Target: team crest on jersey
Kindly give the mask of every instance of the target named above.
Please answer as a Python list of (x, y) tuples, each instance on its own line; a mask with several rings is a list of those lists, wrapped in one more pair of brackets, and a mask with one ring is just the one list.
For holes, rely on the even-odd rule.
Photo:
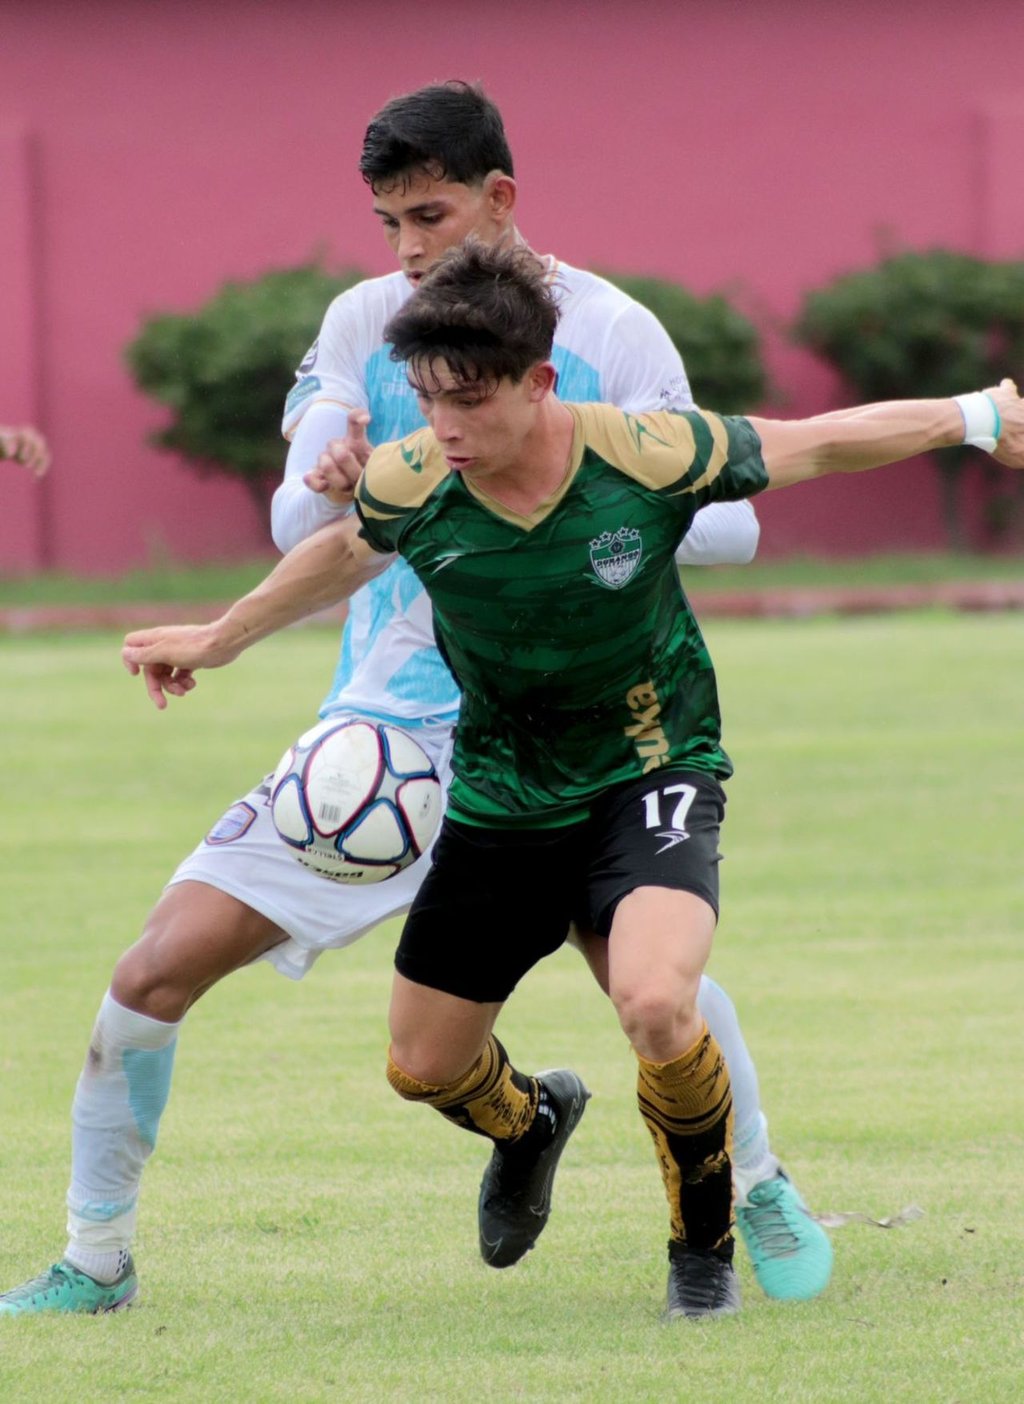
[(605, 531), (597, 538), (590, 541), (590, 557), (592, 565), (601, 582), (610, 588), (617, 589), (626, 584), (638, 568), (642, 554), (642, 541), (639, 531), (625, 526), (613, 533)]
[(216, 823), (206, 836), (205, 842), (209, 845), (221, 845), (235, 841), (246, 833), (256, 818), (256, 810), (246, 802), (238, 801)]

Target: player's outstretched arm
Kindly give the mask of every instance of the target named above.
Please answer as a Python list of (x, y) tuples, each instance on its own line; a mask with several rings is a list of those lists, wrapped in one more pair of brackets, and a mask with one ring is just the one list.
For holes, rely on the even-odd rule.
[[(874, 468), (944, 447), (951, 447), (986, 436), (995, 441), (993, 456), (1007, 467), (1024, 468), (1024, 404), (1013, 381), (1007, 379), (983, 392), (987, 406), (977, 397), (881, 402), (800, 421), (749, 420), (761, 438), (762, 453), (771, 489), (836, 472), (853, 472)], [(961, 409), (961, 399), (977, 401)], [(965, 411), (971, 416), (971, 424), (965, 420)]]
[(204, 625), (163, 626), (128, 634), (122, 649), (123, 664), (134, 675), (143, 672), (147, 693), (158, 708), (165, 708), (167, 696), (183, 696), (195, 686), (194, 673), (201, 668), (223, 667), (253, 644), (284, 627), (344, 599), (384, 569), (391, 558), (374, 551), (359, 535), (359, 519), (352, 515), (315, 533), (288, 553), (269, 576), (218, 619)]

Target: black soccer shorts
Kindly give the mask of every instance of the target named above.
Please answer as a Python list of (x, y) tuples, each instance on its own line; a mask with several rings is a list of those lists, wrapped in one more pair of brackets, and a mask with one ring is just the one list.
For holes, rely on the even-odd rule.
[(527, 970), (562, 945), (571, 923), (608, 937), (619, 901), (640, 886), (657, 886), (696, 893), (718, 913), (719, 834), (725, 807), (725, 792), (713, 777), (697, 772), (659, 771), (640, 780), (612, 788), (598, 799), (588, 820), (558, 829), (528, 830), (480, 828), (446, 818), (434, 850), (432, 865), (409, 912), (395, 957), (395, 968), (407, 979), (474, 1002), (504, 1002)]

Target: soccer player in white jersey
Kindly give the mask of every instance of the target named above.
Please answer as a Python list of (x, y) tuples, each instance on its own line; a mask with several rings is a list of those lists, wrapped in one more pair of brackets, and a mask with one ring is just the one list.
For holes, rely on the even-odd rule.
[[(265, 783), (231, 806), (174, 874), (136, 942), (119, 960), (99, 1013), (74, 1100), (67, 1250), (60, 1263), (0, 1297), (0, 1313), (116, 1310), (132, 1302), (139, 1288), (131, 1253), (141, 1176), (168, 1096), (177, 1036), (187, 1010), (214, 982), (262, 956), (291, 978), (301, 978), (324, 949), (349, 945), (387, 918), (407, 909), (427, 868), (426, 858), (379, 886), (340, 889), (298, 865), (272, 829)], [(399, 438), (422, 425), (415, 397), (382, 341), (383, 326), (442, 253), (471, 234), (489, 244), (522, 242), (514, 221), (516, 186), (500, 113), (477, 87), (454, 83), (432, 86), (392, 101), (369, 123), (360, 166), (401, 272), (361, 283), (333, 302), (287, 400), (283, 428), (292, 445), (273, 509), (274, 541), (283, 551), (350, 509), (353, 485), (343, 466), (360, 411), (374, 444)], [(434, 644), (429, 603), (415, 575), (399, 560), (352, 601), (336, 675), (320, 715), (357, 713), (392, 722), (413, 731), (443, 771), (460, 698)], [(762, 1288), (774, 1298), (804, 1298), (822, 1291), (830, 1276), (831, 1247), (770, 1151), (754, 1070), (729, 999), (717, 984), (703, 981), (700, 1008), (729, 1061), (736, 1105), (735, 1165), (738, 1221)], [(551, 259), (546, 262), (560, 298), (561, 320), (553, 357), (563, 399), (610, 401), (626, 409), (685, 409), (693, 404), (683, 364), (658, 320), (611, 284)], [(747, 503), (706, 508), (683, 543), (679, 559), (687, 565), (751, 559), (759, 528)], [(601, 960), (591, 952), (591, 963), (601, 980)]]

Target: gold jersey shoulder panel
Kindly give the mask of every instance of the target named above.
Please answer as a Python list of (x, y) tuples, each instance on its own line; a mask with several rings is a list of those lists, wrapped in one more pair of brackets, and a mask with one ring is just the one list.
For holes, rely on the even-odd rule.
[(404, 516), (422, 506), (449, 473), (439, 445), (429, 429), (425, 428), (399, 441), (382, 445), (373, 450), (356, 490), (361, 514), (370, 521), (385, 521)]
[(571, 408), (581, 428), (584, 443), (610, 464), (650, 489), (659, 490), (676, 486), (678, 492), (690, 493), (705, 487), (717, 477), (728, 460), (728, 430), (719, 415), (698, 410), (676, 413), (666, 411), (632, 414), (606, 404), (575, 404)]

